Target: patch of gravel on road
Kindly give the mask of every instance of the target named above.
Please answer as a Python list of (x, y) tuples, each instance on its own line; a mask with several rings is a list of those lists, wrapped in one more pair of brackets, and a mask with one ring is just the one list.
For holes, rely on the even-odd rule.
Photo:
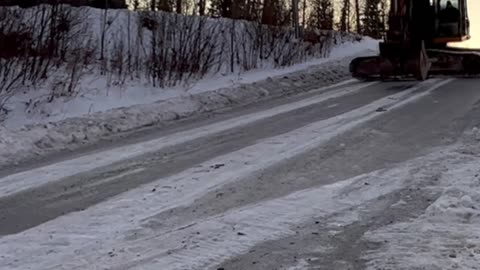
[[(174, 120), (182, 119), (209, 112), (213, 112), (237, 106), (250, 104), (264, 100), (306, 92), (340, 82), (350, 78), (348, 66), (353, 56), (337, 60), (332, 60), (318, 66), (310, 67), (304, 70), (273, 78), (268, 78), (262, 81), (241, 85), (237, 87), (220, 89), (187, 96), (178, 97), (154, 103), (114, 109), (104, 112), (99, 112), (83, 117), (71, 118), (54, 123), (31, 125), (16, 131), (12, 131), (0, 126), (0, 167), (4, 167), (26, 160), (65, 150), (73, 150), (96, 142), (109, 136), (163, 123)], [(372, 54), (371, 50), (361, 54)]]

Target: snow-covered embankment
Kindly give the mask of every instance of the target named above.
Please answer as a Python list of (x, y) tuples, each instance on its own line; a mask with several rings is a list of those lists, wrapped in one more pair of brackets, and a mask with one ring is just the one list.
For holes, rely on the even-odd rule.
[(9, 112), (0, 125), (0, 167), (28, 159), (67, 149), (74, 149), (84, 145), (94, 143), (101, 139), (113, 134), (129, 131), (167, 121), (188, 117), (202, 113), (228, 108), (236, 105), (252, 103), (264, 99), (302, 92), (333, 84), (349, 78), (348, 69), (349, 60), (356, 55), (375, 53), (376, 42), (372, 40), (364, 40), (360, 42), (342, 41), (334, 47), (327, 58), (310, 59), (306, 62), (283, 68), (277, 68), (263, 64), (256, 69), (239, 71), (235, 74), (219, 73), (209, 75), (199, 80), (178, 86), (163, 88), (149, 86), (148, 81), (136, 80), (128, 81), (121, 85), (105, 84), (107, 79), (90, 73), (84, 74), (78, 83), (80, 88), (74, 96), (61, 96), (45, 101), (50, 94), (46, 86), (33, 90), (14, 92), (5, 105)]

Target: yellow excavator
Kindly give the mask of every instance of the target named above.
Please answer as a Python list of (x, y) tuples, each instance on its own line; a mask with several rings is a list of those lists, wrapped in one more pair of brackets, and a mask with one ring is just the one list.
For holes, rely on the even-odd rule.
[(380, 54), (376, 56), (355, 58), (350, 65), (350, 71), (353, 77), (360, 79), (388, 79), (398, 77), (413, 77), (419, 80), (426, 80), (430, 74), (454, 74), (469, 75), (480, 74), (480, 51), (461, 48), (448, 47), (449, 43), (467, 41), (470, 37), (470, 25), (466, 0), (391, 0), (387, 33), (385, 39), (379, 45)]

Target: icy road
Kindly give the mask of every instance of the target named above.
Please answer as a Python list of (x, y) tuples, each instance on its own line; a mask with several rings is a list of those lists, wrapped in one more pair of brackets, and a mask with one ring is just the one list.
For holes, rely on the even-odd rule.
[(276, 99), (176, 123), (167, 127), (155, 128), (120, 137), (73, 154), (63, 153), (35, 163), (21, 165), (17, 168), (0, 172), (0, 270), (54, 269), (140, 269), (144, 270), (203, 269), (247, 270), (302, 269), (354, 270), (365, 269), (480, 269), (480, 133), (476, 127), (480, 122), (480, 79), (459, 79), (436, 78), (420, 83), (411, 81), (375, 82), (348, 81), (304, 94)]

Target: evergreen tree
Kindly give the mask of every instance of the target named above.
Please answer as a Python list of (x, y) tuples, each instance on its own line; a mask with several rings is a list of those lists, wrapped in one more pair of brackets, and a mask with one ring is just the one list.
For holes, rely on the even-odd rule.
[(246, 1), (244, 0), (233, 0), (232, 3), (232, 18), (235, 19), (244, 19), (246, 14)]
[(199, 14), (200, 16), (204, 16), (205, 15), (206, 7), (206, 0), (199, 0), (198, 2), (198, 6)]
[(385, 25), (384, 20), (382, 17), (382, 13), (381, 6), (382, 0), (366, 0), (366, 3), (364, 11), (363, 26), (363, 34), (375, 38), (381, 38), (381, 37), (385, 30)]
[[(108, 8), (112, 9), (121, 8), (126, 8), (127, 6), (126, 1), (124, 0), (92, 0), (94, 1), (90, 1), (90, 5), (97, 8)], [(62, 3), (62, 1), (56, 1), (56, 3)], [(36, 1), (39, 2), (41, 1)]]
[(251, 21), (260, 21), (262, 14), (262, 5), (261, 0), (247, 0), (245, 8), (245, 14), (244, 19)]
[(275, 10), (275, 0), (264, 0), (264, 4), (262, 14), (262, 24), (271, 25), (276, 25)]
[(262, 18), (261, 20), (262, 24), (279, 26), (282, 25), (289, 25), (291, 20), (289, 11), (287, 7), (287, 3), (283, 0), (264, 0), (264, 4), (262, 14)]
[(176, 13), (182, 14), (183, 10), (183, 0), (176, 0)]
[(361, 24), (360, 4), (359, 0), (355, 0), (355, 19), (356, 27), (357, 31), (355, 31), (359, 34), (361, 33), (361, 29), (362, 25)]
[(138, 10), (140, 7), (140, 0), (133, 0), (132, 3), (133, 8), (134, 10)]
[(350, 0), (343, 0), (342, 4), (342, 8), (340, 17), (340, 21), (338, 27), (341, 30), (339, 31), (349, 32), (350, 30), (350, 18), (351, 8), (351, 4)]
[(210, 16), (215, 17), (220, 17), (231, 18), (232, 16), (232, 0), (210, 0), (211, 6), (209, 10)]
[(333, 4), (331, 0), (313, 0), (311, 10), (309, 24), (313, 28), (325, 30), (332, 30), (334, 22), (334, 13)]
[(173, 11), (172, 4), (170, 0), (159, 0), (157, 8), (162, 11), (171, 12)]

